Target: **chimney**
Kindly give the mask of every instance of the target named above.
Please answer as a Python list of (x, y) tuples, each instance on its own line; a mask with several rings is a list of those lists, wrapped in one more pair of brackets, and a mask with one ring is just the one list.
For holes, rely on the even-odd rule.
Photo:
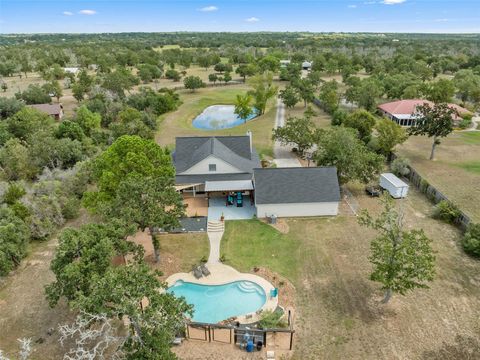
[(252, 138), (252, 133), (249, 129), (247, 132), (247, 136), (249, 136), (250, 151), (250, 155), (251, 155), (253, 151)]

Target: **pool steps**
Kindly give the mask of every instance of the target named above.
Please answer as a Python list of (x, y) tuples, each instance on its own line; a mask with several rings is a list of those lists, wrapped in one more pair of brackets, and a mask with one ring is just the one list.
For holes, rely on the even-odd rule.
[(237, 287), (242, 291), (248, 293), (256, 292), (261, 295), (265, 295), (263, 291), (263, 290), (260, 289), (258, 285), (252, 282), (242, 281), (243, 282), (238, 282)]

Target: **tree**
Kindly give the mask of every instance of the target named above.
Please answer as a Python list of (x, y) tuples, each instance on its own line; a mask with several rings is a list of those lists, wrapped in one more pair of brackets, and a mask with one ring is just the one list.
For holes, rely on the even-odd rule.
[(101, 123), (101, 115), (90, 111), (84, 104), (77, 109), (76, 114), (74, 120), (82, 129), (84, 133), (88, 136), (90, 136), (93, 130), (99, 128)]
[(391, 166), (391, 170), (395, 175), (403, 177), (404, 176), (408, 175), (410, 172), (410, 162), (407, 158), (401, 157), (397, 157), (396, 159), (392, 161)]
[(454, 77), (453, 82), (455, 86), (458, 90), (458, 92), (463, 103), (469, 100), (474, 101), (474, 102), (478, 101), (478, 95), (480, 87), (480, 75), (475, 74), (472, 70), (468, 69), (462, 69), (456, 73)]
[(241, 95), (237, 95), (236, 98), (234, 113), (241, 119), (246, 123), (246, 122), (250, 115), (252, 115), (253, 111), (251, 107), (252, 96), (247, 93), (243, 96)]
[(346, 91), (346, 99), (350, 102), (356, 102), (359, 106), (364, 108), (369, 111), (375, 111), (378, 97), (379, 98), (382, 96), (384, 91), (381, 84), (377, 79), (373, 78), (368, 78), (361, 80), (359, 78), (351, 76), (348, 80), (349, 83), (352, 84)]
[(417, 119), (413, 125), (408, 131), (409, 135), (417, 135), (433, 137), (433, 142), (429, 159), (433, 161), (436, 146), (440, 144), (439, 138), (448, 136), (453, 130), (453, 122), (452, 117), (455, 111), (447, 105), (449, 104), (435, 104), (431, 106), (427, 103), (417, 107), (416, 114)]
[(156, 228), (168, 231), (180, 225), (179, 218), (184, 215), (184, 206), (182, 202), (182, 196), (174, 189), (174, 179), (171, 175), (163, 177), (149, 177), (139, 180), (135, 178), (128, 178), (120, 183), (119, 188), (113, 201), (107, 203), (103, 214), (108, 218), (112, 216), (123, 219), (127, 222), (136, 224), (140, 230), (145, 231), (148, 227), (155, 253), (155, 260), (159, 263), (160, 255), (159, 241), (155, 236)]
[(235, 72), (240, 76), (242, 77), (244, 82), (246, 82), (246, 77), (249, 76), (253, 76), (257, 71), (257, 69), (255, 65), (253, 64), (242, 64), (238, 66)]
[(337, 175), (341, 184), (356, 180), (364, 183), (368, 183), (377, 177), (381, 170), (383, 165), (383, 157), (370, 151), (362, 141), (358, 139), (356, 130), (344, 127), (334, 127), (327, 129), (318, 130), (317, 149), (313, 157), (318, 166), (335, 166), (337, 169)]
[(253, 88), (248, 92), (254, 99), (254, 107), (259, 111), (259, 115), (264, 114), (268, 100), (275, 96), (277, 94), (278, 88), (273, 85), (273, 73), (268, 73), (259, 74), (250, 78), (248, 83)]
[(12, 98), (0, 97), (0, 120), (5, 119), (10, 117), (19, 111), (25, 106), (24, 102), (15, 98)]
[(81, 141), (84, 139), (85, 135), (83, 130), (79, 124), (75, 122), (68, 120), (63, 120), (59, 125), (55, 132), (55, 136), (59, 139), (64, 138), (68, 138), (72, 140), (76, 140)]
[(123, 99), (125, 96), (125, 91), (129, 91), (134, 85), (138, 85), (139, 81), (137, 77), (132, 74), (128, 69), (122, 67), (118, 67), (114, 72), (109, 73), (104, 76), (103, 80), (102, 87), (110, 91), (114, 94)]
[(12, 138), (7, 141), (4, 146), (0, 148), (0, 170), (3, 177), (8, 180), (32, 179), (37, 174), (38, 170), (32, 163), (31, 160), (29, 150), (22, 141), (16, 138)]
[(370, 141), (373, 127), (375, 126), (376, 122), (376, 118), (369, 112), (363, 109), (359, 109), (351, 113), (344, 119), (342, 123), (344, 126), (352, 128), (357, 130), (359, 138), (366, 144)]
[(126, 359), (174, 360), (176, 356), (171, 352), (171, 343), (177, 332), (185, 327), (184, 316), (192, 316), (192, 306), (187, 304), (183, 298), (177, 298), (172, 294), (164, 291), (166, 285), (158, 279), (159, 273), (151, 271), (145, 263), (116, 267), (110, 267), (103, 276), (96, 275), (92, 277), (92, 291), (89, 296), (79, 298), (75, 303), (75, 307), (88, 313), (99, 314), (104, 314), (109, 318), (127, 317), (130, 324), (126, 329), (128, 334), (127, 339), (121, 349)]
[(231, 76), (230, 72), (226, 71), (223, 76), (223, 80), (225, 83), (226, 84), (232, 80), (232, 76)]
[(59, 102), (59, 99), (63, 96), (63, 92), (62, 88), (60, 84), (57, 80), (54, 80), (49, 83), (47, 83), (43, 85), (43, 89), (50, 95), (57, 98), (57, 102)]
[(92, 282), (95, 275), (101, 277), (112, 267), (112, 260), (117, 256), (131, 255), (136, 263), (143, 258), (143, 247), (127, 240), (127, 236), (134, 234), (134, 227), (118, 220), (113, 220), (106, 224), (90, 224), (84, 225), (79, 228), (67, 228), (60, 233), (58, 248), (52, 261), (50, 267), (56, 279), (45, 287), (46, 296), (51, 307), (55, 306), (61, 298), (65, 298), (69, 303), (74, 302), (81, 297), (89, 297), (94, 290)]
[(312, 102), (314, 98), (314, 94), (315, 88), (312, 83), (309, 79), (299, 79), (297, 80), (292, 82), (292, 86), (296, 88), (300, 98), (304, 101), (304, 107), (306, 108), (308, 102)]
[(209, 74), (208, 78), (211, 83), (212, 81), (215, 85), (216, 81), (218, 81), (218, 77), (217, 74), (213, 73), (211, 74)]
[(192, 91), (190, 92), (195, 92), (196, 89), (200, 88), (205, 86), (205, 85), (199, 76), (189, 76), (184, 78), (184, 85), (186, 89), (190, 89)]
[(26, 104), (34, 104), (51, 103), (51, 98), (48, 93), (43, 88), (38, 85), (31, 84), (25, 91), (16, 93), (15, 96), (18, 99), (24, 100)]
[(3, 92), (7, 92), (6, 91), (8, 88), (8, 86), (6, 82), (2, 82), (1, 85), (1, 89), (2, 87)]
[(73, 96), (77, 101), (78, 102), (82, 101), (86, 92), (86, 89), (78, 82), (72, 85), (72, 92)]
[(109, 127), (112, 131), (113, 136), (115, 139), (121, 136), (126, 135), (136, 135), (148, 139), (153, 139), (154, 135), (153, 129), (146, 125), (144, 121), (144, 118), (146, 114), (141, 112), (136, 109), (129, 107), (127, 107), (119, 113), (117, 117), (117, 121), (110, 124)]
[(399, 125), (390, 119), (382, 118), (376, 124), (375, 129), (377, 134), (376, 138), (377, 142), (377, 148), (379, 152), (388, 158), (390, 158), (391, 154), (394, 150), (395, 146), (401, 144), (407, 140), (408, 136), (405, 130)]
[(425, 234), (423, 230), (404, 230), (403, 219), (403, 213), (395, 208), (394, 201), (386, 194), (382, 199), (384, 210), (377, 218), (373, 218), (366, 210), (362, 211), (358, 219), (360, 224), (378, 231), (379, 235), (371, 242), (371, 254), (369, 259), (373, 266), (373, 271), (370, 276), (371, 280), (380, 282), (385, 293), (382, 303), (388, 303), (393, 293), (404, 295), (415, 288), (428, 288), (427, 283), (433, 281), (435, 273), (435, 259), (434, 252), (431, 247), (431, 241)]
[(321, 106), (327, 113), (332, 114), (337, 110), (339, 105), (340, 99), (338, 92), (338, 84), (335, 80), (331, 80), (333, 81), (326, 82), (322, 85), (320, 91), (319, 95), (319, 99), (321, 103)]
[(134, 136), (124, 135), (118, 139), (94, 161), (92, 176), (97, 185), (96, 191), (85, 194), (85, 200), (87, 207), (94, 211), (103, 203), (111, 201), (117, 196), (117, 192), (122, 181), (132, 178), (142, 181), (143, 178), (156, 177), (173, 177), (175, 173), (170, 153), (167, 149), (163, 149), (153, 141)]
[(449, 102), (455, 93), (455, 87), (452, 81), (445, 79), (441, 79), (437, 81), (428, 85), (425, 91), (427, 95), (427, 98), (437, 104), (441, 103), (445, 103)]
[(179, 72), (173, 69), (168, 69), (165, 73), (165, 77), (174, 81), (175, 82), (181, 81), (180, 80), (181, 76)]
[(290, 85), (287, 85), (284, 90), (280, 90), (279, 95), (283, 102), (287, 108), (294, 108), (296, 104), (300, 101), (300, 97), (298, 93), (297, 89)]
[(304, 151), (312, 147), (315, 142), (316, 136), (316, 128), (308, 115), (301, 118), (288, 118), (286, 122), (285, 126), (274, 129), (272, 136), (273, 140), (279, 141), (284, 144), (295, 144), (300, 154), (303, 154)]
[(21, 259), (25, 257), (30, 236), (29, 229), (22, 219), (16, 216), (12, 209), (5, 207), (0, 207), (0, 275), (4, 276), (20, 264)]
[(9, 132), (19, 139), (28, 141), (42, 131), (51, 132), (53, 129), (55, 122), (49, 115), (36, 109), (28, 107), (24, 107), (14, 115), (7, 120), (8, 130)]

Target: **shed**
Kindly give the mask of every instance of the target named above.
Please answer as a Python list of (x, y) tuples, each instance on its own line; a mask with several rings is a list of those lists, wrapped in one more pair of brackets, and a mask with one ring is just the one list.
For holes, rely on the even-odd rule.
[(270, 217), (273, 215), (279, 217), (333, 216), (338, 214), (338, 207), (340, 199), (340, 194), (336, 168), (334, 167), (313, 167), (307, 168), (301, 167), (293, 168), (270, 168), (254, 169), (255, 204), (257, 209), (257, 216), (260, 218)]
[(406, 197), (408, 193), (409, 185), (407, 184), (392, 173), (384, 173), (380, 175), (380, 187), (388, 191), (393, 198), (402, 198)]
[(312, 63), (308, 61), (304, 61), (302, 64), (302, 69), (305, 70), (310, 71), (312, 67)]

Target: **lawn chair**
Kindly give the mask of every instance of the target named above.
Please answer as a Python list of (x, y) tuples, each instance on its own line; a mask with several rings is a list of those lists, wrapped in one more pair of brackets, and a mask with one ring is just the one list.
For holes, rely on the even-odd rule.
[(205, 264), (201, 264), (199, 267), (201, 271), (204, 276), (209, 276), (211, 274), (209, 270), (206, 266)]
[(192, 269), (193, 274), (196, 279), (200, 279), (203, 275), (202, 271), (199, 266), (197, 266)]

